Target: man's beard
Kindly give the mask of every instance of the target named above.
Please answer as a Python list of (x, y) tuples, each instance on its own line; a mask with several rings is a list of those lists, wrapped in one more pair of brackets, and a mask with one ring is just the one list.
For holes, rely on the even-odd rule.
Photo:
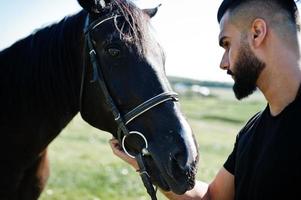
[(239, 48), (239, 53), (237, 59), (237, 61), (238, 62), (234, 63), (233, 69), (236, 71), (231, 72), (233, 71), (228, 70), (228, 74), (232, 75), (234, 79), (235, 84), (234, 82), (233, 90), (235, 95), (238, 100), (240, 100), (248, 96), (253, 93), (256, 89), (257, 88), (256, 83), (259, 76), (265, 66), (265, 63), (258, 59), (254, 53), (253, 53), (248, 44), (243, 45), (243, 42), (242, 45), (240, 49)]

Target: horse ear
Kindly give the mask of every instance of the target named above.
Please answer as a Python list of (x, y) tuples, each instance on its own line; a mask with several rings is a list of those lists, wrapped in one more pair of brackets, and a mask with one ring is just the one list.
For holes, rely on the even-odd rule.
[(102, 8), (104, 8), (109, 1), (110, 0), (78, 0), (78, 2), (84, 10), (85, 10), (90, 13), (98, 13), (100, 12)]
[(159, 8), (162, 4), (159, 4), (157, 7), (148, 9), (143, 9), (144, 13), (145, 13), (151, 18), (155, 16)]

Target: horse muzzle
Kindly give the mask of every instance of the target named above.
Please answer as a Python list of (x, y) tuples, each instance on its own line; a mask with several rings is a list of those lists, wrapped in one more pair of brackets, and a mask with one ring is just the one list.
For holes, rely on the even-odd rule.
[(187, 160), (187, 157), (182, 155), (186, 152), (181, 152), (175, 153), (171, 152), (168, 159), (156, 158), (157, 156), (150, 150), (150, 156), (146, 158), (148, 170), (153, 183), (162, 189), (166, 191), (171, 191), (177, 194), (182, 194), (189, 190), (193, 188), (195, 184), (195, 178), (197, 171), (198, 155), (191, 162)]

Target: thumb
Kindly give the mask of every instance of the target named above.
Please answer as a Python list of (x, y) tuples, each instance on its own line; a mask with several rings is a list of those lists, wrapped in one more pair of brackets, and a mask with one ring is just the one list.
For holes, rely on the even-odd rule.
[(135, 168), (136, 170), (139, 169), (137, 162), (135, 159), (127, 155), (122, 149), (122, 148), (119, 143), (117, 139), (114, 138), (110, 140), (109, 139), (109, 143), (111, 147), (113, 152), (116, 156), (120, 158)]

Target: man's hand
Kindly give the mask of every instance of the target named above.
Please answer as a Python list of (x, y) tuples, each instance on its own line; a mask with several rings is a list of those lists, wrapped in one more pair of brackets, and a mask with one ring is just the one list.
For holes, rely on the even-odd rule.
[(114, 154), (123, 160), (127, 163), (134, 167), (134, 168), (137, 172), (139, 169), (137, 161), (133, 158), (132, 158), (125, 153), (122, 149), (122, 148), (119, 143), (117, 139), (113, 138), (110, 140), (109, 141), (110, 145)]

